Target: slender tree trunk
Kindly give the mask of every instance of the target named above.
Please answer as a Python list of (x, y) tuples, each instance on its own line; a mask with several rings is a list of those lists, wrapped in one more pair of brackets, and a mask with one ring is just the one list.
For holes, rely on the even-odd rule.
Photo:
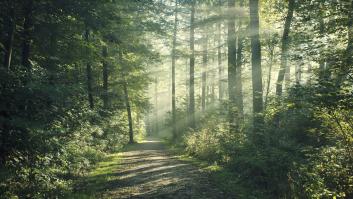
[(195, 0), (192, 0), (191, 4), (192, 4), (191, 10), (190, 27), (190, 49), (191, 53), (190, 58), (190, 71), (189, 100), (190, 100), (189, 105), (189, 112), (190, 126), (191, 128), (195, 128), (196, 124), (195, 123), (195, 95), (194, 91), (195, 87), (195, 76), (194, 71), (195, 73), (195, 48), (194, 50), (195, 44), (195, 29), (194, 25), (195, 19)]
[[(344, 63), (345, 61), (346, 67), (338, 73), (335, 81), (336, 83), (335, 82), (336, 87), (341, 87), (342, 82), (346, 79), (344, 78), (351, 72), (349, 71), (353, 66), (353, 0), (351, 2), (351, 3), (348, 14), (347, 29), (347, 34), (348, 32), (347, 38), (348, 36), (347, 46), (345, 52)], [(328, 68), (334, 63), (330, 63), (329, 61), (327, 69)], [(329, 77), (331, 75), (328, 71), (328, 74), (325, 76)]]
[[(210, 101), (210, 105), (213, 106), (215, 102), (216, 96), (216, 82), (215, 84), (216, 78), (216, 71), (217, 69), (212, 67), (211, 73), (211, 77), (207, 79), (210, 79), (211, 87)], [(214, 66), (216, 61), (214, 60), (216, 60), (213, 54), (212, 57), (212, 64), (210, 65)], [(215, 37), (213, 37), (213, 46), (215, 46), (217, 45), (217, 41)], [(214, 26), (212, 26), (212, 30), (215, 31), (217, 31)]]
[[(122, 77), (122, 85), (123, 87), (125, 104), (128, 118), (129, 134), (129, 143), (132, 144), (134, 143), (134, 136), (133, 123), (131, 106), (130, 101), (128, 89), (128, 82), (126, 79), (126, 74), (124, 70), (122, 69), (121, 73)], [(123, 53), (122, 49), (119, 49), (119, 53), (120, 63), (121, 67), (123, 64)]]
[(222, 58), (222, 49), (221, 44), (222, 46), (221, 35), (221, 22), (217, 24), (217, 30), (218, 32), (217, 37), (218, 45), (217, 50), (218, 68), (219, 78), (218, 82), (219, 92), (219, 100), (222, 100), (223, 98), (223, 80), (222, 82), (223, 76)]
[(124, 78), (123, 86), (125, 98), (125, 103), (127, 111), (128, 118), (129, 132), (129, 142), (130, 144), (134, 143), (134, 138), (133, 125), (132, 114), (130, 102), (128, 90), (127, 83), (126, 79)]
[(204, 29), (206, 29), (204, 32), (203, 50), (203, 60), (202, 77), (202, 87), (201, 98), (202, 112), (204, 112), (206, 108), (206, 101), (207, 93), (206, 95), (207, 79), (207, 74), (208, 56), (208, 41), (207, 28)]
[(159, 123), (158, 111), (158, 107), (159, 109), (158, 104), (158, 77), (155, 77), (155, 86), (154, 91), (155, 95), (154, 97), (155, 113), (155, 133), (158, 133), (159, 131), (159, 126), (158, 121)]
[[(269, 46), (269, 60), (270, 58), (269, 65), (269, 69), (268, 73), (267, 82), (265, 98), (264, 110), (268, 109), (267, 108), (269, 92), (270, 92), (270, 88), (272, 76), (272, 71), (274, 56), (274, 44), (270, 43)], [(269, 42), (271, 42), (270, 40)]]
[(176, 51), (177, 39), (178, 11), (178, 2), (179, 1), (175, 0), (175, 10), (174, 29), (173, 39), (172, 58), (172, 122), (173, 128), (172, 126), (173, 136), (173, 140), (175, 141), (177, 137), (177, 132), (176, 105), (176, 76), (175, 72), (176, 62)]
[(282, 48), (281, 63), (280, 70), (278, 76), (277, 82), (276, 91), (277, 96), (282, 96), (283, 88), (283, 82), (285, 75), (286, 74), (290, 74), (289, 68), (287, 65), (288, 54), (289, 44), (289, 36), (290, 28), (293, 17), (295, 2), (295, 0), (289, 0), (288, 7), (288, 12), (285, 21), (284, 29), (282, 39)]
[(185, 59), (185, 88), (186, 100), (185, 98), (186, 103), (185, 120), (184, 119), (185, 125), (184, 127), (188, 127), (189, 125), (189, 120), (190, 122), (189, 115), (189, 106), (190, 108), (189, 104), (190, 100), (189, 99), (189, 62), (188, 64), (189, 60), (190, 59)]
[(24, 20), (23, 29), (23, 35), (22, 54), (22, 62), (21, 62), (24, 67), (29, 70), (31, 69), (30, 56), (30, 50), (32, 43), (33, 22), (33, 0), (28, 0), (24, 5), (24, 16), (25, 16)]
[[(243, 100), (242, 71), (243, 58), (244, 38), (244, 31), (242, 27), (242, 23), (243, 19), (239, 18), (239, 22), (238, 26), (239, 26), (238, 40), (237, 45), (238, 43), (237, 54), (237, 61), (236, 68), (237, 66), (236, 73), (236, 94), (237, 108), (238, 112), (237, 123), (239, 124), (243, 121), (244, 117), (244, 107)], [(240, 7), (244, 6), (243, 5), (243, 0), (240, 0)]]
[[(211, 88), (211, 104), (213, 105), (215, 101), (216, 95), (216, 91), (214, 83), (212, 83)], [(213, 80), (215, 78), (213, 75)]]
[[(325, 56), (322, 52), (321, 55), (321, 57), (323, 60), (320, 60), (319, 65), (319, 80), (321, 80), (325, 78), (325, 59), (322, 58), (326, 57)], [(319, 32), (321, 36), (324, 36), (325, 30), (325, 26), (324, 22), (323, 17), (320, 17), (319, 21), (320, 27)]]
[[(237, 65), (236, 67), (237, 61), (237, 52), (236, 43), (235, 22), (235, 13), (231, 13), (228, 19), (228, 41), (227, 39), (228, 47), (228, 83), (229, 105), (229, 118), (230, 132), (234, 132), (236, 128), (236, 117), (237, 113), (236, 106), (236, 81)], [(233, 0), (228, 0), (228, 6), (229, 10), (231, 10), (235, 8), (235, 1)]]
[(286, 65), (285, 76), (285, 81), (284, 79), (285, 85), (285, 89), (288, 91), (290, 87), (291, 79), (291, 65), (289, 64)]
[(74, 82), (75, 84), (79, 84), (80, 82), (80, 76), (81, 72), (80, 67), (78, 63), (74, 63), (74, 69), (76, 69), (72, 72), (74, 73), (73, 76)]
[[(92, 86), (93, 78), (92, 73), (92, 69), (90, 61), (88, 60), (86, 64), (86, 70), (87, 82), (88, 100), (90, 108), (93, 109), (94, 107), (93, 90)], [(89, 42), (90, 32), (88, 28), (86, 28), (85, 35), (85, 39), (88, 45)], [(88, 49), (87, 50), (88, 52)]]
[(16, 28), (15, 10), (13, 6), (13, 4), (10, 9), (9, 14), (7, 21), (7, 28), (5, 46), (4, 63), (4, 67), (9, 70), (11, 65), (12, 54), (13, 50), (14, 37)]
[(349, 12), (347, 27), (348, 29), (348, 42), (346, 50), (346, 55), (347, 63), (348, 67), (351, 67), (353, 63), (353, 29), (353, 0), (352, 0)]
[(189, 84), (190, 86), (189, 81), (189, 59), (185, 59), (185, 85), (186, 101), (186, 109), (188, 113), (189, 103)]
[(263, 101), (262, 80), (261, 57), (261, 45), (259, 37), (259, 0), (249, 0), (250, 10), (250, 22), (251, 42), (251, 49), (252, 55), (251, 59), (252, 67), (252, 78), (253, 94), (253, 98), (254, 130), (255, 135), (262, 132), (263, 118), (262, 114), (263, 110)]
[(300, 85), (301, 84), (302, 70), (303, 60), (300, 60), (300, 62), (296, 64), (296, 68), (295, 66), (296, 72), (295, 70), (296, 76), (295, 76), (296, 78), (296, 85)]
[(310, 86), (312, 82), (312, 66), (310, 62), (308, 65), (308, 67), (307, 72), (309, 76), (307, 82), (308, 85)]
[(109, 104), (108, 87), (108, 80), (109, 76), (108, 71), (108, 64), (107, 60), (108, 56), (108, 50), (107, 46), (103, 46), (102, 52), (103, 62), (102, 61), (103, 67), (103, 104), (104, 108), (108, 108)]
[[(217, 22), (217, 33), (218, 31), (217, 37), (218, 45), (217, 50), (218, 68), (219, 78), (218, 82), (219, 86), (219, 100), (223, 100), (224, 96), (223, 78), (223, 75), (224, 69), (222, 65), (222, 27), (222, 22), (221, 20), (218, 24)], [(219, 13), (221, 13), (222, 12), (223, 0), (219, 0), (218, 2), (219, 6)]]

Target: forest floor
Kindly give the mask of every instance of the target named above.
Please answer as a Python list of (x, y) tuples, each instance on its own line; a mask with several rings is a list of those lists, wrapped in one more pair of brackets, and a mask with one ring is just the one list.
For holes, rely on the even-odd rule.
[(216, 182), (211, 178), (208, 172), (187, 160), (182, 159), (173, 153), (160, 141), (152, 139), (148, 139), (145, 141), (129, 146), (122, 153), (111, 155), (107, 161), (100, 163), (96, 169), (80, 183), (81, 187), (79, 193), (74, 198), (152, 198), (156, 199), (163, 198), (176, 199), (191, 198), (204, 199), (232, 198), (217, 187)]

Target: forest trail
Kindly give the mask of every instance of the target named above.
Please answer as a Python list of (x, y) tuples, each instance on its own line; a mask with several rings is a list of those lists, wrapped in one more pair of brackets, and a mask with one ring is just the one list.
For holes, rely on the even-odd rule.
[(197, 199), (204, 198), (212, 199), (215, 198), (228, 198), (218, 189), (212, 185), (211, 181), (205, 172), (185, 161), (180, 160), (169, 152), (162, 142), (154, 139), (149, 139), (144, 142), (132, 145), (124, 152), (120, 154), (119, 158), (121, 161), (115, 165), (116, 169), (112, 175), (115, 177), (105, 186), (100, 198), (152, 198), (156, 199), (161, 198), (170, 198), (174, 199), (193, 198)]

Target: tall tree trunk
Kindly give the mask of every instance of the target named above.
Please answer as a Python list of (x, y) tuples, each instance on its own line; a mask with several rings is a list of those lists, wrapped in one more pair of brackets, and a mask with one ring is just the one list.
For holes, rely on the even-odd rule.
[[(90, 61), (88, 60), (86, 64), (86, 68), (87, 84), (88, 99), (89, 105), (89, 106), (92, 110), (94, 107), (93, 90), (92, 86), (93, 78), (92, 73), (92, 69)], [(90, 32), (88, 28), (86, 28), (85, 35), (85, 39), (88, 45), (89, 42)], [(89, 50), (87, 48), (87, 55)]]
[[(325, 72), (326, 74), (325, 69), (326, 71), (325, 66), (325, 59), (323, 59), (325, 56), (322, 52), (321, 55), (320, 55), (322, 59), (321, 61), (320, 59), (319, 66), (319, 80), (323, 80), (325, 77)], [(324, 36), (325, 30), (325, 26), (323, 18), (323, 17), (324, 16), (320, 17), (319, 22), (320, 25), (319, 32), (321, 36)]]
[(348, 67), (351, 67), (353, 62), (353, 28), (353, 0), (351, 1), (351, 5), (349, 11), (347, 27), (348, 29), (348, 42), (346, 50), (346, 55), (347, 63)]
[(290, 75), (290, 71), (288, 71), (287, 62), (288, 57), (289, 41), (289, 36), (290, 28), (293, 17), (295, 2), (295, 0), (289, 0), (288, 7), (288, 12), (285, 21), (284, 29), (282, 39), (282, 45), (281, 64), (280, 69), (278, 75), (276, 90), (277, 97), (278, 96), (282, 96), (283, 88), (283, 81), (286, 73)]
[(196, 124), (195, 123), (195, 95), (194, 91), (195, 87), (195, 73), (194, 75), (195, 69), (195, 43), (195, 29), (194, 25), (195, 19), (195, 0), (192, 0), (191, 4), (191, 9), (190, 28), (190, 49), (191, 53), (190, 58), (190, 76), (189, 95), (189, 112), (190, 126), (191, 128), (195, 128)]
[(268, 97), (270, 92), (270, 88), (272, 76), (272, 70), (274, 58), (274, 44), (270, 39), (268, 47), (269, 55), (269, 69), (267, 77), (267, 81), (265, 97), (264, 110), (268, 109), (267, 108), (268, 101)]
[(310, 86), (312, 83), (312, 67), (311, 63), (308, 63), (308, 67), (307, 72), (309, 76), (307, 80), (307, 84)]
[(206, 101), (207, 93), (206, 95), (207, 79), (207, 74), (208, 56), (208, 41), (207, 28), (205, 28), (203, 42), (203, 57), (202, 55), (203, 60), (202, 77), (202, 86), (201, 99), (202, 111), (204, 112), (206, 108)]
[(175, 14), (174, 25), (173, 43), (172, 52), (172, 122), (173, 140), (175, 141), (177, 137), (177, 132), (176, 105), (176, 76), (175, 72), (176, 62), (176, 51), (177, 39), (178, 11), (178, 0), (175, 0), (175, 11), (174, 16)]
[[(335, 81), (336, 83), (335, 82), (336, 87), (341, 87), (342, 82), (343, 82), (348, 74), (350, 74), (350, 69), (352, 69), (353, 65), (353, 0), (351, 2), (351, 3), (350, 7), (348, 11), (347, 30), (347, 36), (348, 38), (347, 45), (344, 56), (344, 61), (346, 66), (338, 73)], [(330, 67), (331, 64), (334, 64), (329, 62), (327, 68)], [(328, 77), (331, 75), (329, 74), (325, 75)]]
[(14, 38), (16, 27), (15, 10), (13, 5), (11, 5), (11, 6), (8, 17), (6, 26), (7, 26), (6, 34), (5, 39), (6, 37), (5, 45), (4, 64), (4, 68), (9, 69), (10, 69), (12, 56), (13, 48)]
[(154, 97), (154, 103), (155, 113), (154, 111), (155, 117), (155, 133), (158, 133), (159, 131), (159, 126), (158, 121), (159, 123), (158, 111), (158, 107), (159, 109), (158, 104), (158, 77), (155, 77), (155, 81), (154, 94), (155, 94)]
[(190, 103), (189, 96), (189, 59), (185, 59), (185, 93), (186, 97), (185, 102), (186, 100), (186, 108), (184, 122), (184, 127), (188, 127), (190, 119), (189, 118), (189, 101)]
[(228, 0), (228, 7), (231, 13), (228, 19), (228, 41), (227, 39), (228, 47), (228, 83), (229, 105), (229, 118), (230, 132), (234, 132), (236, 128), (236, 117), (237, 113), (236, 106), (236, 81), (237, 65), (236, 67), (237, 61), (237, 52), (236, 43), (235, 22), (235, 13), (231, 12), (235, 7), (235, 0)]
[(295, 67), (295, 71), (296, 77), (295, 75), (296, 79), (296, 85), (300, 85), (301, 84), (302, 70), (302, 66), (304, 65), (303, 62), (302, 57), (299, 63), (296, 63)]
[[(223, 73), (224, 69), (222, 65), (222, 27), (222, 22), (221, 20), (218, 24), (217, 22), (217, 40), (218, 44), (217, 49), (218, 69), (219, 78), (218, 80), (219, 96), (219, 100), (222, 100), (224, 97), (223, 77)], [(221, 13), (222, 12), (223, 0), (219, 0), (218, 2), (219, 6), (219, 13)]]
[(126, 79), (123, 77), (124, 79), (123, 86), (125, 101), (125, 103), (127, 111), (128, 118), (129, 132), (129, 142), (130, 144), (134, 143), (134, 138), (133, 125), (132, 114), (130, 102), (128, 90), (127, 83)]
[[(243, 121), (244, 117), (243, 113), (244, 111), (243, 97), (242, 78), (242, 70), (243, 58), (244, 38), (244, 31), (242, 25), (243, 19), (239, 17), (239, 22), (238, 27), (239, 25), (238, 36), (238, 40), (237, 45), (238, 43), (237, 54), (237, 61), (236, 68), (237, 66), (236, 73), (236, 100), (238, 113), (237, 122), (239, 124)], [(239, 6), (242, 7), (244, 2), (242, 1), (244, 0), (240, 0), (240, 2)]]
[(259, 0), (249, 0), (250, 10), (250, 22), (251, 42), (251, 49), (252, 55), (251, 59), (252, 67), (252, 75), (253, 97), (253, 110), (254, 118), (253, 123), (254, 121), (254, 134), (258, 134), (262, 131), (263, 119), (262, 113), (263, 111), (263, 101), (262, 80), (261, 57), (261, 45), (259, 37)]
[(218, 81), (219, 95), (219, 100), (222, 100), (223, 98), (223, 80), (223, 74), (222, 57), (222, 49), (221, 44), (222, 46), (221, 35), (221, 23), (220, 21), (217, 25), (217, 33), (218, 31), (217, 38), (218, 44), (217, 48), (218, 70), (219, 77)]
[[(127, 114), (128, 118), (129, 134), (129, 142), (130, 144), (134, 143), (134, 137), (133, 124), (131, 107), (129, 95), (128, 88), (128, 83), (126, 79), (126, 74), (124, 70), (122, 69), (121, 73), (122, 77), (122, 83), (124, 94), (124, 98)], [(120, 64), (122, 67), (123, 63), (123, 52), (122, 47), (120, 50), (119, 48), (119, 54)]]
[(29, 70), (31, 69), (30, 56), (30, 49), (32, 44), (33, 20), (33, 0), (28, 0), (24, 5), (24, 13), (25, 19), (24, 17), (23, 31), (23, 35), (22, 54), (22, 62), (21, 62), (24, 67)]
[(103, 46), (102, 52), (103, 62), (102, 61), (103, 67), (103, 100), (103, 104), (104, 108), (108, 108), (109, 104), (108, 87), (108, 80), (109, 76), (108, 71), (108, 61), (107, 63), (108, 55), (108, 50), (107, 46)]
[(186, 101), (186, 109), (188, 112), (189, 104), (189, 84), (190, 86), (189, 81), (189, 59), (185, 59), (185, 85)]

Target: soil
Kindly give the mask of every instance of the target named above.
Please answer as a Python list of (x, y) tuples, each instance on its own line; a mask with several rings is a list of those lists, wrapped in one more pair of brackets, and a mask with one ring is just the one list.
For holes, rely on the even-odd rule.
[(186, 161), (180, 160), (167, 149), (163, 143), (157, 140), (149, 139), (146, 141), (133, 145), (127, 150), (120, 155), (121, 161), (117, 165), (113, 175), (115, 176), (113, 181), (109, 182), (109, 185), (105, 186), (105, 190), (100, 198), (119, 198), (140, 199), (145, 198), (162, 199), (182, 199), (186, 198), (205, 199), (222, 199), (228, 197), (213, 184), (207, 173)]

